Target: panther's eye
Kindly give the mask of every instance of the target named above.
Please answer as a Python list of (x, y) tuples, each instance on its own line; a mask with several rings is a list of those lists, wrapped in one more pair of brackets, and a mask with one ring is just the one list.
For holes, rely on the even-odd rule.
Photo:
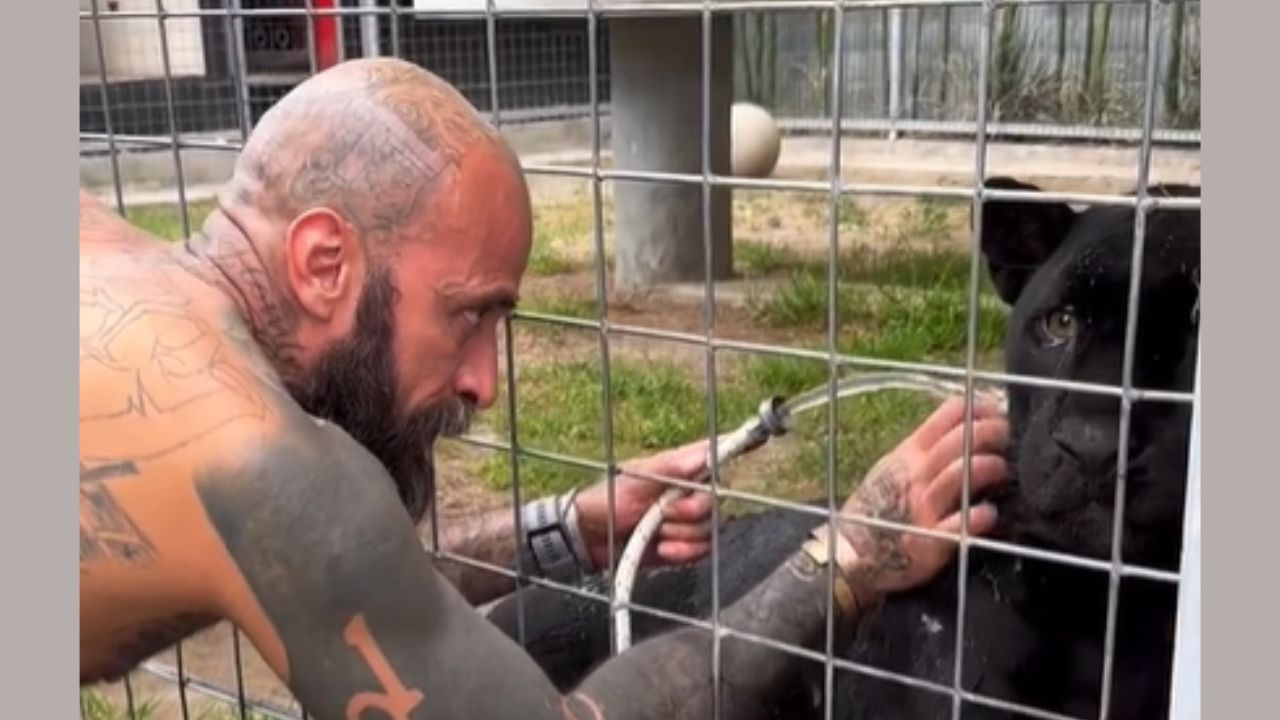
[(1069, 308), (1053, 311), (1043, 316), (1040, 323), (1040, 331), (1046, 344), (1053, 346), (1064, 345), (1074, 340), (1079, 330), (1079, 320)]

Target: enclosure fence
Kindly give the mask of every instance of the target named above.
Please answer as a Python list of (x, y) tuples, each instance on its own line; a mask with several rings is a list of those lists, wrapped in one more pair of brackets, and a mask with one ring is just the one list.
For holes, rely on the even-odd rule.
[[(504, 325), (507, 438), (463, 437), (468, 444), (509, 455), (514, 523), (520, 532), (521, 458), (532, 458), (615, 477), (618, 472), (610, 375), (612, 344), (624, 336), (698, 347), (705, 355), (707, 433), (713, 440), (724, 424), (717, 396), (719, 354), (735, 352), (810, 360), (826, 364), (829, 427), (838, 427), (837, 382), (845, 371), (888, 370), (916, 372), (960, 382), (971, 401), (981, 384), (1058, 388), (1120, 400), (1120, 431), (1111, 558), (1100, 560), (969, 535), (967, 523), (957, 537), (960, 573), (953, 683), (938, 684), (837, 658), (830, 622), (823, 652), (791, 647), (723, 626), (718, 562), (712, 562), (712, 611), (705, 621), (617, 600), (615, 592), (563, 585), (430, 546), (440, 558), (518, 579), (516, 597), (533, 584), (709, 630), (716, 644), (714, 675), (719, 682), (719, 642), (734, 636), (824, 664), (828, 718), (835, 670), (872, 675), (950, 697), (956, 719), (967, 702), (1043, 718), (1069, 717), (970, 692), (962, 684), (966, 589), (963, 579), (971, 548), (983, 548), (1107, 573), (1109, 586), (1101, 708), (1109, 706), (1120, 579), (1134, 576), (1182, 587), (1172, 708), (1180, 720), (1198, 717), (1199, 462), (1200, 384), (1190, 394), (1142, 387), (1135, 382), (1134, 367), (1146, 216), (1155, 209), (1199, 210), (1199, 198), (1152, 197), (1147, 190), (1153, 151), (1160, 143), (1198, 144), (1198, 2), (1042, 0), (666, 0), (420, 0), (416, 3), (81, 0), (80, 25), (94, 56), (82, 62), (81, 152), (105, 152), (111, 164), (116, 208), (129, 218), (119, 155), (137, 148), (171, 153), (183, 234), (192, 232), (183, 167), (185, 149), (238, 151), (259, 115), (293, 84), (344, 57), (369, 54), (410, 58), (451, 80), (500, 128), (547, 117), (585, 117), (590, 127), (590, 165), (525, 164), (529, 175), (578, 178), (590, 185), (595, 297), (594, 318), (517, 310)], [(1116, 386), (1041, 378), (978, 368), (976, 342), (982, 262), (979, 243), (983, 205), (1012, 199), (1133, 208), (1133, 270), (1128, 297), (1122, 383)], [(971, 204), (975, 224), (969, 265), (964, 362), (956, 365), (849, 354), (839, 347), (840, 202), (855, 197), (958, 199)], [(813, 194), (824, 198), (829, 212), (826, 254), (826, 348), (814, 349), (726, 338), (718, 329), (714, 194), (732, 189)], [(616, 21), (645, 16), (701, 20), (701, 107), (699, 172), (635, 170), (604, 163), (609, 74), (607, 34)], [(611, 319), (605, 240), (604, 188), (619, 181), (698, 188), (702, 196), (702, 332), (679, 332)], [(515, 327), (522, 323), (574, 328), (597, 335), (604, 461), (551, 452), (521, 443)], [(1125, 563), (1121, 545), (1132, 408), (1140, 401), (1191, 405), (1193, 416), (1183, 568), (1177, 572)], [(734, 94), (776, 107), (784, 128), (821, 133), (831, 141), (827, 180), (751, 179), (729, 175), (713, 157), (711, 92), (716, 19), (733, 16), (740, 43)], [(1137, 142), (1136, 195), (1066, 192), (1031, 193), (986, 188), (989, 140), (1001, 133)], [(973, 142), (972, 182), (965, 188), (846, 181), (841, 142), (857, 130), (949, 134)], [(249, 698), (242, 681), (241, 635), (234, 631), (234, 687), (190, 675), (179, 644), (175, 664), (148, 661), (141, 671), (176, 684), (186, 719), (189, 693), (223, 701), (242, 717), (300, 718), (296, 711)], [(649, 479), (698, 492), (827, 517), (840, 515), (835, 432), (826, 444), (826, 509), (728, 487), (715, 463), (705, 486), (657, 476)], [(124, 46), (124, 30), (155, 44), (158, 68), (111, 52)], [(896, 523), (845, 515), (847, 521), (922, 532)], [(712, 558), (719, 556), (719, 509), (712, 521)], [(963, 510), (969, 509), (969, 463), (966, 459)], [(966, 456), (973, 443), (971, 415), (965, 436)], [(125, 679), (130, 715), (135, 716), (134, 695)], [(819, 27), (817, 43), (804, 35)]]

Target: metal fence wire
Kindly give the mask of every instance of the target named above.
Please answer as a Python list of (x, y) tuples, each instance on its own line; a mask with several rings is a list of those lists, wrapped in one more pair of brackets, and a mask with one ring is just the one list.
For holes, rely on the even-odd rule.
[[(412, 60), (449, 80), (502, 130), (549, 119), (586, 121), (590, 162), (528, 161), (524, 169), (531, 176), (577, 178), (589, 188), (595, 303), (589, 314), (516, 311), (504, 326), (506, 438), (468, 436), (463, 442), (508, 457), (513, 507), (528, 499), (521, 478), (522, 461), (533, 459), (611, 476), (618, 471), (611, 355), (623, 338), (665, 342), (702, 350), (708, 434), (722, 427), (718, 377), (725, 352), (792, 358), (826, 364), (829, 428), (838, 427), (837, 379), (847, 370), (909, 370), (961, 382), (970, 398), (980, 383), (1051, 387), (1118, 398), (1120, 417), (1111, 554), (1106, 561), (961, 534), (958, 562), (963, 580), (971, 550), (980, 548), (1101, 571), (1109, 577), (1100, 706), (1105, 719), (1112, 691), (1120, 580), (1132, 576), (1174, 585), (1190, 581), (1195, 593), (1181, 592), (1171, 708), (1178, 719), (1198, 717), (1199, 462), (1200, 384), (1187, 394), (1137, 386), (1134, 369), (1146, 220), (1154, 209), (1199, 210), (1199, 199), (1154, 197), (1147, 192), (1154, 152), (1161, 146), (1199, 147), (1199, 2), (1164, 0), (1089, 2), (1081, 0), (732, 0), (391, 0), (81, 0), (81, 159), (105, 158), (116, 208), (130, 217), (128, 156), (159, 157), (170, 166), (183, 235), (191, 233), (188, 160), (196, 152), (235, 154), (263, 111), (301, 80), (346, 57), (393, 56)], [(1056, 380), (981, 369), (978, 360), (981, 210), (988, 203), (1017, 199), (1133, 208), (1133, 259), (1126, 311), (1122, 382), (1116, 386)], [(841, 212), (849, 198), (923, 198), (968, 202), (975, 218), (965, 300), (963, 362), (951, 364), (845, 352), (839, 342)], [(716, 193), (733, 189), (821, 197), (828, 215), (825, 243), (824, 349), (730, 338), (718, 329), (713, 210)], [(642, 171), (618, 167), (605, 157), (611, 96), (610, 29), (614, 21), (642, 15), (701, 19), (701, 99), (699, 171)], [(620, 181), (700, 188), (704, 266), (700, 333), (620, 322), (611, 311), (606, 240), (606, 190)], [(1140, 402), (1190, 404), (1193, 415), (1182, 570), (1175, 572), (1125, 563), (1121, 546), (1132, 410)], [(516, 326), (554, 326), (596, 336), (599, 368), (603, 458), (580, 457), (527, 446), (520, 441)], [(768, 106), (787, 134), (830, 138), (824, 179), (747, 179), (724, 173), (713, 159), (711, 92), (717, 19), (732, 17), (734, 45), (733, 96)], [(1136, 144), (1136, 195), (1084, 192), (1019, 193), (985, 188), (991, 138)], [(628, 608), (712, 631), (718, 681), (720, 640), (738, 636), (824, 663), (828, 718), (835, 671), (867, 674), (951, 697), (953, 718), (966, 703), (1018, 711), (1029, 717), (1067, 717), (972, 692), (963, 683), (966, 583), (958, 582), (953, 682), (934, 683), (834, 657), (830, 627), (822, 653), (746, 636), (721, 624), (721, 562), (712, 562), (712, 609), (705, 622), (627, 602)], [(843, 142), (864, 135), (960, 138), (973, 144), (970, 185), (925, 186), (848, 180)], [(134, 687), (140, 674), (175, 686), (182, 718), (201, 716), (188, 703), (193, 695), (219, 702), (237, 717), (304, 718), (297, 706), (257, 697), (246, 681), (242, 637), (231, 629), (230, 675), (216, 679), (190, 674), (180, 644), (171, 662), (152, 659), (122, 685), (129, 718), (149, 717)], [(713, 463), (708, 489), (712, 496), (807, 513), (837, 512), (838, 448), (834, 430), (825, 439), (826, 509), (729, 487)], [(560, 585), (430, 546), (439, 557), (622, 608), (615, 592)], [(713, 522), (711, 556), (720, 558), (719, 522)]]

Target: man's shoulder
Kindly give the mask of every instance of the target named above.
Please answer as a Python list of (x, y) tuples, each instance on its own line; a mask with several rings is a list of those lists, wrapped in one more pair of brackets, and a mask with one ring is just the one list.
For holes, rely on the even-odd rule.
[(277, 496), (305, 492), (312, 498), (304, 505), (317, 510), (326, 503), (318, 494), (330, 497), (339, 494), (345, 495), (352, 487), (376, 504), (395, 499), (393, 485), (387, 471), (374, 455), (338, 425), (308, 414), (295, 404), (289, 401), (275, 408), (275, 420), (260, 442), (247, 453), (242, 452), (242, 471), (252, 479), (256, 492)]
[(396, 494), (393, 481), (375, 457), (338, 427), (312, 418), (299, 411), (288, 413), (288, 419), (274, 432), (251, 447), (227, 449), (238, 454), (238, 462), (215, 464), (196, 474), (194, 488), (205, 513), (219, 537), (256, 593), (291, 596), (299, 579), (296, 575), (298, 567), (324, 567), (330, 573), (353, 573), (372, 556), (408, 549), (405, 539), (415, 537), (409, 516)]
[(182, 279), (158, 272), (139, 272), (124, 259), (108, 260), (112, 268), (81, 276), (79, 325), (80, 428), (83, 454), (121, 456), (136, 462), (160, 460), (171, 453), (197, 451), (221, 452), (222, 447), (270, 432), (287, 396), (274, 388), (271, 370), (253, 358), (251, 343), (236, 336), (212, 304), (185, 289)]

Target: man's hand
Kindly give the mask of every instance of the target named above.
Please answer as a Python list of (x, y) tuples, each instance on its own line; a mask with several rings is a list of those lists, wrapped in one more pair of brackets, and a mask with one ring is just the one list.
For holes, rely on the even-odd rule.
[[(868, 517), (941, 532), (960, 534), (964, 460), (965, 404), (955, 398), (944, 403), (922, 425), (873, 467), (862, 484), (841, 509), (843, 515)], [(850, 546), (837, 555), (843, 569), (865, 595), (869, 591), (876, 596), (911, 588), (928, 581), (948, 563), (956, 548), (953, 542), (840, 518), (836, 525)], [(984, 535), (993, 528), (997, 513), (992, 505), (973, 501), (977, 495), (1004, 482), (1008, 467), (1002, 455), (1008, 440), (1009, 425), (998, 408), (989, 404), (977, 404), (974, 409), (973, 441), (971, 452), (969, 535)]]
[[(652, 505), (671, 485), (630, 474), (636, 472), (650, 476), (695, 481), (701, 480), (707, 470), (708, 440), (703, 440), (625, 464), (615, 481), (615, 553), (620, 554), (633, 529)], [(662, 563), (681, 564), (699, 560), (710, 551), (711, 520), (713, 499), (709, 492), (696, 491), (666, 506), (663, 521), (655, 536), (656, 540), (645, 554), (645, 564)], [(580, 529), (595, 569), (608, 567), (608, 482), (603, 480), (580, 492), (576, 499)]]

